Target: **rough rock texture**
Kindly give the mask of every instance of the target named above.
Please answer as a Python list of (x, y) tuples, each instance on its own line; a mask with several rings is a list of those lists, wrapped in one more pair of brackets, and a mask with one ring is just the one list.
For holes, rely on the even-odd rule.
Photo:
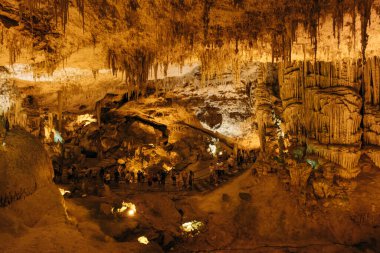
[(307, 182), (310, 176), (312, 169), (308, 164), (304, 163), (293, 163), (289, 164), (288, 162), (290, 173), (290, 177), (291, 181), (290, 182), (292, 186), (299, 189), (303, 189), (307, 186)]
[(307, 89), (305, 96), (305, 124), (309, 137), (316, 140), (322, 144), (333, 144), (352, 145), (360, 142), (361, 136), (360, 124), (361, 122), (361, 116), (360, 112), (361, 106), (361, 99), (359, 95), (353, 91), (343, 87), (336, 87), (334, 88), (326, 88), (322, 90), (313, 88)]
[(20, 130), (16, 130), (8, 133), (5, 139), (5, 146), (0, 147), (0, 177), (2, 181), (0, 184), (0, 206), (6, 206), (33, 193), (39, 189), (51, 183), (52, 177), (52, 164), (42, 144), (29, 134)]
[[(199, 80), (199, 67), (194, 67), (192, 72), (179, 78), (173, 79), (168, 78), (163, 80), (164, 84), (169, 82), (172, 86), (166, 96), (172, 97), (173, 103), (177, 103), (196, 115), (198, 120), (204, 128), (224, 135), (236, 140), (239, 139), (239, 143), (246, 148), (259, 148), (259, 142), (257, 136), (257, 122), (254, 118), (256, 114), (256, 86), (258, 63), (251, 63), (241, 69), (241, 82), (237, 85), (233, 79), (233, 74), (230, 69), (225, 70), (222, 75), (208, 80), (208, 85), (205, 87), (201, 87), (201, 80)], [(164, 87), (160, 88), (164, 93)]]
[(305, 138), (302, 136), (303, 130), (303, 123), (302, 125), (304, 112), (303, 107), (304, 87), (302, 82), (303, 76), (301, 71), (302, 65), (299, 63), (295, 63), (287, 67), (280, 63), (279, 69), (279, 73), (280, 95), (282, 101), (283, 107), (283, 115), (285, 122), (285, 131), (301, 140)]
[(366, 146), (366, 153), (370, 158), (376, 165), (378, 167), (380, 167), (380, 112), (379, 107), (380, 109), (380, 57), (374, 57), (369, 59), (365, 67), (364, 72), (364, 95), (365, 99), (364, 112), (364, 118), (363, 122), (364, 128), (364, 142)]
[(258, 124), (258, 129), (260, 140), (260, 146), (263, 151), (265, 151), (266, 145), (266, 128), (271, 125), (273, 125), (272, 118), (272, 104), (269, 98), (270, 98), (270, 93), (264, 83), (258, 85), (256, 92), (256, 102), (257, 114), (256, 116)]
[(271, 138), (275, 132), (271, 131), (275, 126), (275, 121), (274, 117), (276, 117), (274, 109), (275, 109), (275, 103), (277, 99), (273, 91), (276, 83), (277, 83), (273, 78), (273, 72), (274, 70), (270, 64), (259, 64), (258, 69), (257, 76), (257, 80), (258, 84), (253, 90), (252, 94), (255, 98), (255, 102), (252, 109), (255, 113), (256, 121), (258, 126), (258, 130), (260, 141), (260, 146), (263, 152), (267, 149), (267, 138)]
[(380, 113), (379, 108), (373, 107), (375, 106), (366, 105), (365, 109), (364, 122), (364, 139), (365, 143), (380, 146)]
[(286, 131), (291, 135), (298, 137), (301, 143), (306, 139), (309, 153), (314, 153), (339, 165), (338, 174), (344, 178), (352, 178), (357, 176), (360, 171), (357, 166), (361, 155), (361, 141), (362, 131), (361, 127), (362, 117), (362, 98), (359, 93), (360, 86), (359, 69), (356, 62), (346, 61), (339, 62), (325, 62), (307, 63), (299, 62), (288, 64), (282, 64), (279, 72), (280, 88), (280, 92), (283, 102)]
[(320, 198), (327, 198), (333, 195), (333, 192), (331, 191), (331, 187), (329, 182), (327, 180), (323, 179), (314, 180), (312, 184), (315, 195)]

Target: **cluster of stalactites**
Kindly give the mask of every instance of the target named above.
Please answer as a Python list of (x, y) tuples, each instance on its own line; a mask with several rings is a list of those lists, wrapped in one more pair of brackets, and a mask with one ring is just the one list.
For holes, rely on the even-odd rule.
[[(20, 7), (20, 13), (26, 12), (30, 12), (29, 13), (31, 19), (34, 15), (37, 15), (39, 11), (46, 9), (52, 9), (54, 13), (55, 21), (57, 27), (60, 20), (62, 28), (65, 32), (67, 23), (68, 23), (69, 17), (70, 0), (50, 0), (46, 1), (38, 0), (23, 0), (23, 4)], [(84, 0), (77, 0), (76, 2), (80, 13), (84, 18)]]
[(206, 48), (200, 53), (199, 57), (201, 64), (201, 86), (204, 87), (208, 85), (210, 80), (215, 78), (219, 81), (222, 80), (223, 73), (227, 70), (228, 66), (228, 62), (230, 61), (229, 55), (227, 49), (211, 48)]
[(117, 75), (120, 71), (125, 77), (126, 84), (128, 88), (128, 93), (129, 97), (138, 97), (145, 94), (150, 70), (154, 64), (154, 53), (144, 51), (140, 49), (135, 49), (132, 54), (119, 55), (115, 53), (116, 52), (109, 48), (107, 56), (108, 65), (111, 69), (114, 75)]
[[(22, 0), (19, 5), (19, 13), (20, 25), (32, 35), (32, 37), (23, 36), (26, 34), (19, 32), (20, 28), (16, 27), (7, 28), (0, 23), (0, 46), (4, 46), (8, 50), (9, 60), (9, 65), (16, 63), (20, 56), (23, 54), (31, 55), (32, 59), (38, 50), (43, 50), (45, 55), (45, 61), (34, 64), (33, 69), (43, 69), (45, 72), (52, 73), (58, 63), (63, 59), (58, 59), (57, 55), (52, 55), (53, 48), (43, 40), (45, 35), (51, 32), (51, 24), (55, 23), (57, 27), (60, 22), (62, 29), (65, 33), (69, 17), (69, 10), (71, 2), (68, 0), (50, 0), (46, 1), (38, 0)], [(77, 0), (76, 2), (79, 12), (83, 18), (83, 30), (84, 28), (84, 12), (85, 0)], [(13, 16), (13, 13), (8, 14)]]
[(0, 116), (5, 117), (8, 119), (10, 126), (19, 125), (17, 126), (25, 127), (27, 123), (27, 117), (26, 113), (22, 111), (22, 99), (17, 88), (14, 84), (12, 85), (7, 81), (3, 79), (0, 79)]
[(33, 54), (32, 45), (33, 45), (33, 41), (29, 39), (25, 38), (21, 35), (19, 34), (17, 30), (13, 28), (9, 29), (6, 29), (0, 22), (0, 50), (1, 52), (3, 48), (4, 49), (8, 51), (8, 61), (9, 65), (13, 65), (19, 58), (25, 50), (28, 54)]
[(247, 42), (242, 41), (242, 42), (227, 43), (220, 47), (216, 45), (204, 47), (199, 50), (198, 58), (201, 64), (201, 87), (207, 86), (211, 84), (225, 84), (224, 82), (229, 80), (226, 78), (224, 78), (224, 74), (229, 72), (232, 73), (232, 81), (235, 86), (238, 87), (241, 85), (241, 75), (242, 67), (244, 64), (252, 62), (256, 55), (255, 49), (250, 48)]
[[(66, 26), (69, 20), (69, 9), (71, 4), (70, 0), (50, 0), (46, 1), (38, 0), (23, 0), (23, 5), (20, 6), (20, 12), (26, 11), (30, 11), (31, 17), (37, 13), (40, 9), (45, 8), (52, 8), (54, 12), (55, 22), (57, 27), (60, 19), (63, 31), (66, 31)], [(76, 0), (76, 6), (80, 15), (82, 16), (82, 21), (83, 29), (84, 31), (85, 17), (85, 0)]]
[[(361, 51), (363, 60), (365, 61), (365, 55), (368, 39), (367, 29), (370, 23), (371, 11), (374, 0), (348, 0), (344, 1), (340, 0), (333, 0), (326, 5), (326, 2), (316, 0), (314, 1), (309, 1), (305, 7), (303, 24), (304, 28), (308, 33), (310, 38), (310, 42), (314, 50), (314, 60), (317, 61), (319, 27), (321, 26), (322, 15), (326, 15), (326, 8), (332, 10), (331, 14), (333, 22), (333, 32), (334, 38), (337, 38), (339, 48), (341, 40), (341, 32), (344, 27), (344, 21), (345, 14), (351, 15), (351, 20), (349, 23), (352, 36), (353, 46), (354, 50), (356, 47), (356, 23), (357, 17), (359, 14), (361, 26)], [(272, 61), (277, 60), (281, 57), (283, 61), (290, 62), (291, 60), (292, 46), (293, 42), (297, 41), (296, 32), (298, 25), (302, 23), (300, 21), (289, 16), (284, 19), (284, 29), (281, 31), (272, 31), (271, 37), (272, 57)]]

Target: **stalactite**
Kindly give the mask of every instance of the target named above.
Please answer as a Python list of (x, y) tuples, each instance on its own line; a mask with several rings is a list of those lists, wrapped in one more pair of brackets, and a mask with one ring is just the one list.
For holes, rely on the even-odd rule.
[(352, 12), (351, 16), (352, 14), (352, 24), (351, 28), (353, 40), (354, 41), (353, 44), (353, 49), (356, 50), (356, 17), (357, 15), (356, 10), (357, 0), (353, 0)]
[(85, 27), (85, 0), (76, 0), (78, 11), (80, 14), (82, 18), (82, 27), (84, 33)]
[(333, 20), (333, 31), (334, 37), (337, 37), (338, 41), (338, 49), (340, 45), (341, 30), (343, 29), (344, 15), (344, 1), (342, 0), (336, 0), (334, 1)]
[[(50, 0), (46, 2), (45, 2), (41, 0), (24, 0), (23, 4), (25, 7), (29, 12), (30, 19), (31, 17), (32, 19), (34, 14), (35, 15), (37, 11), (43, 7), (53, 7), (56, 26), (58, 26), (58, 20), (60, 20), (62, 24), (62, 28), (65, 33), (66, 29), (66, 26), (68, 21), (69, 15), (69, 10), (70, 0)], [(84, 0), (77, 0), (77, 3), (78, 9), (83, 18), (83, 26), (84, 24)], [(31, 19), (31, 26), (34, 23)]]
[(286, 27), (285, 34), (283, 34), (283, 55), (282, 57), (284, 61), (289, 63), (290, 62), (292, 61), (292, 49), (293, 43), (296, 39), (296, 35), (297, 23), (296, 23), (292, 21), (290, 23), (285, 21)]
[(23, 0), (24, 5), (29, 11), (29, 12), (33, 14), (35, 11), (36, 10), (38, 9), (41, 4), (41, 1), (43, 0)]
[(229, 68), (231, 68), (231, 64), (227, 64), (232, 62), (232, 70), (234, 77), (234, 81), (241, 83), (240, 82), (240, 76), (240, 61), (239, 54), (236, 54), (236, 47), (233, 51), (229, 46), (225, 46), (221, 48), (215, 47), (207, 47), (200, 52), (199, 56), (198, 56), (201, 62), (201, 87), (204, 87), (208, 85), (210, 80), (215, 78), (221, 80), (224, 71), (225, 71)]
[(202, 0), (204, 1), (203, 4), (204, 4), (203, 9), (203, 13), (202, 18), (203, 22), (204, 38), (204, 45), (207, 45), (208, 43), (208, 38), (209, 26), (210, 18), (209, 16), (212, 5), (214, 0)]
[(13, 32), (9, 32), (7, 36), (7, 40), (6, 44), (8, 49), (9, 57), (9, 65), (13, 65), (21, 54), (21, 44), (22, 40), (20, 36)]
[(239, 87), (241, 83), (241, 68), (239, 52), (238, 45), (238, 40), (236, 39), (235, 53), (233, 59), (232, 66), (232, 70), (234, 78), (234, 83), (235, 87)]
[(69, 6), (70, 0), (58, 0), (59, 2), (60, 11), (61, 19), (63, 30), (65, 33), (66, 31), (66, 26), (68, 21), (69, 15)]
[(362, 54), (362, 59), (364, 65), (366, 61), (366, 54), (365, 54), (368, 41), (368, 38), (367, 29), (370, 22), (371, 10), (372, 5), (374, 0), (358, 0), (359, 7), (358, 5), (358, 7), (360, 15), (361, 25), (361, 34)]
[(113, 75), (116, 75), (117, 73), (117, 57), (115, 52), (111, 49), (110, 48), (107, 52), (107, 59), (108, 65), (112, 71)]
[(314, 54), (314, 60), (317, 61), (318, 40), (318, 33), (320, 18), (320, 13), (321, 9), (319, 0), (313, 0), (311, 4), (310, 10), (308, 18), (308, 29), (310, 36), (312, 46), (313, 44)]

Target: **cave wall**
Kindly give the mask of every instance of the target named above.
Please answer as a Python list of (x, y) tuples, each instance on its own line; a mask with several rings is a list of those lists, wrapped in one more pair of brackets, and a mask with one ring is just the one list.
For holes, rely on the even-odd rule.
[(280, 94), (283, 105), (283, 115), (285, 122), (285, 129), (293, 141), (299, 144), (306, 144), (309, 152), (331, 161), (339, 165), (337, 171), (342, 178), (352, 178), (357, 176), (360, 171), (358, 164), (361, 154), (367, 154), (379, 167), (380, 163), (379, 153), (380, 139), (380, 112), (379, 108), (380, 102), (380, 89), (379, 59), (375, 57), (369, 59), (364, 68), (358, 61), (345, 60), (337, 62), (303, 62), (281, 63), (279, 69)]

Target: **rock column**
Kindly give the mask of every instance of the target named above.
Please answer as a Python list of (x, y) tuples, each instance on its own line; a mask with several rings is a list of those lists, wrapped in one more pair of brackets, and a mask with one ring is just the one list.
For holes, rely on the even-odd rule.
[(360, 95), (360, 70), (355, 62), (344, 61), (340, 62), (322, 62), (310, 63), (297, 62), (289, 65), (281, 65), (279, 74), (281, 93), (286, 124), (286, 129), (289, 134), (305, 140), (307, 144), (308, 152), (316, 154), (337, 164), (337, 173), (344, 178), (352, 178), (357, 176), (360, 171), (358, 167), (358, 162), (361, 155), (361, 139), (362, 131), (361, 127), (362, 117), (361, 111), (362, 107), (362, 98)]

